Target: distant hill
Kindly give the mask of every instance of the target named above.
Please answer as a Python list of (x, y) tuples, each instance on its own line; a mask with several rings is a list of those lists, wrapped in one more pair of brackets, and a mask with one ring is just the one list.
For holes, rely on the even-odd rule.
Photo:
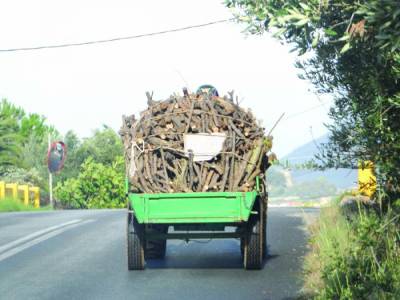
[[(357, 186), (357, 170), (340, 168), (342, 169), (331, 169), (324, 171), (300, 170), (293, 170), (290, 172), (292, 177), (293, 183), (298, 183), (312, 181), (322, 177), (324, 178), (334, 185), (339, 189), (348, 189)], [(319, 151), (318, 148), (321, 144), (327, 143), (329, 139), (329, 135), (324, 135), (297, 148), (283, 158), (282, 161), (288, 161), (290, 165), (301, 164), (313, 159)]]
[(327, 143), (329, 139), (328, 133), (314, 140), (310, 141), (299, 147), (294, 150), (287, 155), (282, 158), (283, 161), (289, 161), (289, 163), (294, 164), (300, 164), (310, 160), (319, 152), (318, 147), (322, 144)]

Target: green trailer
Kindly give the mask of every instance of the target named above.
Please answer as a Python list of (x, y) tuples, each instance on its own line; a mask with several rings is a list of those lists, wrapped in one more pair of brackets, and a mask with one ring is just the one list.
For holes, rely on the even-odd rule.
[[(261, 269), (266, 255), (267, 195), (264, 184), (257, 177), (257, 186), (255, 191), (247, 192), (202, 192), (180, 193), (142, 194), (127, 193), (128, 205), (127, 228), (127, 246), (128, 270), (144, 270), (146, 259), (164, 258), (166, 254), (166, 244), (168, 239), (180, 239), (188, 241), (192, 239), (224, 239), (231, 238), (240, 239), (240, 248), (243, 259), (243, 265), (245, 269)], [(127, 191), (129, 187), (127, 182)]]

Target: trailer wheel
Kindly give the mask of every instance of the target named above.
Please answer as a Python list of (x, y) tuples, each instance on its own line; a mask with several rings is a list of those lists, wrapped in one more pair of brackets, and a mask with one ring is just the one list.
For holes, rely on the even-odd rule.
[(266, 208), (264, 209), (263, 210), (262, 227), (262, 256), (264, 260), (265, 258), (266, 260), (268, 251), (267, 250), (267, 208)]
[(127, 222), (127, 250), (128, 266), (128, 270), (143, 270), (145, 266), (144, 249), (143, 225), (139, 224), (136, 222), (132, 213), (128, 213)]
[(257, 270), (262, 268), (263, 260), (263, 249), (262, 251), (263, 244), (263, 240), (262, 215), (261, 210), (258, 210), (258, 215), (252, 215), (252, 220), (250, 220), (247, 229), (247, 233), (245, 237), (244, 252), (244, 268), (248, 270)]
[(246, 240), (244, 237), (241, 237), (240, 240), (240, 245), (241, 257), (244, 258), (244, 252)]
[[(167, 240), (163, 239), (165, 240), (146, 240), (145, 258), (148, 259), (160, 259), (165, 257), (166, 253), (166, 248)], [(147, 234), (156, 233), (167, 233), (168, 231), (168, 226), (162, 225), (149, 225), (147, 229)]]

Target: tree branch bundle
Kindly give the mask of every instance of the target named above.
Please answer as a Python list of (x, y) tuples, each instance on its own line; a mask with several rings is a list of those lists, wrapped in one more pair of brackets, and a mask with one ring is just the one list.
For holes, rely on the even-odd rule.
[[(144, 193), (204, 192), (209, 191), (250, 191), (254, 189), (257, 176), (263, 177), (266, 170), (269, 166), (267, 153), (271, 150), (272, 137), (264, 137), (264, 128), (260, 127), (252, 113), (241, 108), (228, 97), (221, 98), (204, 94), (200, 95), (187, 93), (183, 96), (175, 95), (164, 101), (154, 101), (151, 94), (147, 93), (149, 108), (141, 113), (139, 121), (133, 116), (123, 117), (123, 124), (120, 132), (124, 145), (127, 168), (129, 176), (131, 192)], [(192, 152), (187, 155), (184, 151), (184, 135), (197, 133), (226, 133), (226, 138), (221, 153), (209, 161), (194, 161)]]

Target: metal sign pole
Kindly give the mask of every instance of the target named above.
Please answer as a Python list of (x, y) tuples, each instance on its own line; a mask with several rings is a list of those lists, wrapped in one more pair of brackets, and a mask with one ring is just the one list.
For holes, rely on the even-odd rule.
[[(49, 169), (49, 194), (50, 206), (53, 207), (53, 179), (51, 171)], [(48, 149), (50, 152), (51, 148), (51, 135), (52, 134), (48, 133)]]

